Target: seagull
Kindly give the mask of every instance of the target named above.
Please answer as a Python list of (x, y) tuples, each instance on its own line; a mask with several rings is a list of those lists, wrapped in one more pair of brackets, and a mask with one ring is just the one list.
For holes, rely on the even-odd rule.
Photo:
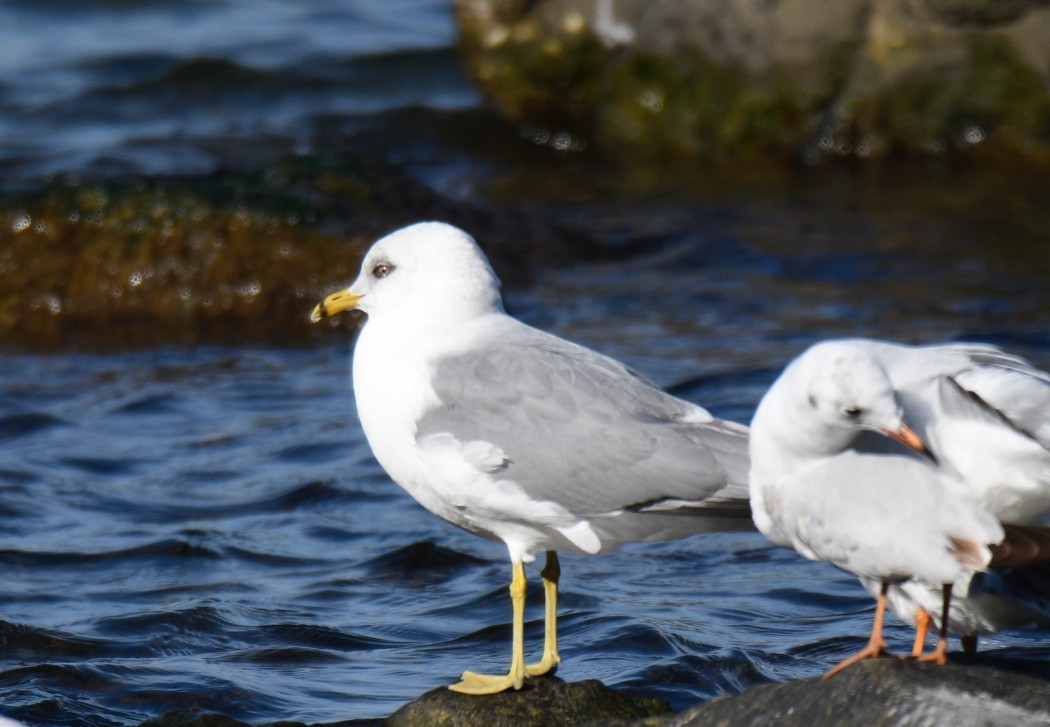
[[(1035, 368), (1024, 359), (987, 344), (961, 343), (914, 346), (869, 339), (843, 339), (837, 345), (852, 347), (875, 360), (885, 371), (911, 425), (930, 448), (958, 494), (978, 504), (1005, 524), (1035, 526), (1050, 526), (1050, 374)], [(996, 557), (989, 572), (976, 576), (966, 597), (953, 597), (949, 630), (963, 635), (964, 650), (975, 651), (978, 634), (1031, 625), (1050, 626), (1050, 573), (1045, 565), (1000, 566), (1001, 558)], [(917, 628), (913, 656), (922, 655), (926, 634), (931, 622), (939, 628), (939, 590), (922, 583), (903, 581), (890, 586), (888, 605), (900, 617)], [(865, 587), (875, 596), (882, 586), (876, 579), (861, 579)], [(1027, 538), (1045, 541), (1045, 531), (1028, 530)], [(1040, 546), (1034, 543), (1029, 550), (1037, 551)]]
[(940, 465), (953, 476), (952, 481), (963, 495), (985, 507), (1003, 522), (1031, 525), (1050, 525), (1050, 374), (1037, 369), (1022, 358), (988, 345), (971, 343), (912, 346), (869, 339), (843, 339), (838, 345), (854, 347), (872, 357), (885, 371), (911, 425), (934, 452)]
[[(512, 566), (512, 659), (506, 676), (466, 672), (450, 689), (471, 694), (490, 694), (523, 687), (524, 679), (554, 672), (560, 660), (557, 648), (558, 552), (606, 554), (625, 542), (669, 540), (704, 531), (752, 529), (747, 490), (747, 428), (715, 418), (701, 406), (673, 397), (616, 360), (524, 324), (504, 313), (497, 277), (474, 239), (461, 229), (439, 222), (422, 222), (403, 228), (377, 241), (364, 256), (359, 275), (349, 289), (329, 295), (311, 314), (315, 321), (351, 308), (367, 314), (353, 353), (352, 378), (359, 419), (374, 455), (390, 477), (429, 511), (466, 531), (506, 544)], [(545, 646), (540, 662), (526, 665), (523, 646), (525, 565), (545, 550)]]
[[(974, 575), (987, 570), (995, 547), (1006, 535), (1000, 522), (978, 504), (958, 494), (956, 483), (933, 462), (921, 437), (904, 421), (902, 406), (884, 368), (866, 352), (846, 343), (832, 341), (815, 345), (790, 363), (761, 400), (750, 426), (750, 497), (755, 524), (768, 539), (814, 560), (823, 560), (880, 585), (876, 613), (868, 645), (826, 673), (826, 679), (859, 660), (885, 653), (882, 629), (890, 586), (903, 581), (915, 581), (941, 591), (942, 633), (936, 652), (921, 659), (945, 663), (948, 615), (952, 590), (965, 594)], [(855, 446), (873, 432), (903, 445), (896, 451), (875, 452)]]

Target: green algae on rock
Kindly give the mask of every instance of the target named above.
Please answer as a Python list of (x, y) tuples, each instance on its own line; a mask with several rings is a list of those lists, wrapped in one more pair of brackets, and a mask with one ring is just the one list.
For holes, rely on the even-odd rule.
[(692, 0), (569, 0), (526, 2), (456, 0), (461, 47), (479, 85), (509, 119), (523, 125), (555, 129), (550, 138), (590, 139), (603, 148), (661, 154), (687, 153), (705, 157), (768, 156), (816, 161), (834, 156), (871, 157), (903, 152), (929, 156), (955, 152), (1026, 159), (1050, 164), (1050, 9), (1045, 3), (968, 0), (787, 0), (775, 3)]
[(490, 258), (505, 283), (516, 286), (531, 278), (532, 262), (587, 247), (589, 242), (512, 211), (494, 212), (442, 196), (392, 165), (350, 153), (346, 156), (295, 156), (253, 172), (224, 171), (209, 175), (97, 181), (56, 180), (29, 191), (0, 191), (0, 272), (5, 283), (0, 292), (0, 342), (28, 350), (75, 346), (103, 348), (196, 343), (304, 345), (341, 330), (341, 340), (360, 323), (358, 316), (341, 316), (312, 326), (309, 316), (315, 302), (354, 279), (363, 252), (376, 238), (414, 221), (440, 219), (463, 227), (489, 242)]
[(343, 162), (335, 164), (315, 158), (297, 158), (256, 173), (97, 182), (55, 181), (36, 191), (0, 195), (0, 270), (7, 282), (0, 291), (0, 340), (27, 348), (72, 344), (95, 346), (132, 346), (162, 343), (247, 342), (303, 343), (334, 327), (353, 328), (352, 319), (310, 327), (307, 316), (314, 299), (353, 278), (361, 252), (380, 233), (414, 219), (417, 207), (405, 182), (385, 170)]
[[(461, 30), (461, 45), (474, 74), (489, 97), (514, 122), (568, 130), (571, 135), (593, 139), (603, 147), (651, 152), (682, 151), (708, 156), (750, 154), (785, 148), (816, 133), (821, 119), (816, 112), (826, 106), (844, 83), (841, 59), (849, 55), (854, 37), (841, 28), (857, 24), (856, 19), (835, 11), (835, 33), (814, 32), (811, 39), (821, 63), (806, 67), (784, 66), (708, 49), (687, 40), (611, 43), (596, 18), (595, 2), (538, 3), (530, 11), (512, 4), (462, 1), (456, 3)], [(706, 17), (675, 18), (673, 9), (664, 13), (671, 22), (682, 19), (686, 27), (701, 28)]]
[(52, 188), (37, 198), (0, 212), (0, 269), (19, 283), (0, 292), (0, 333), (8, 340), (31, 346), (76, 341), (123, 344), (182, 340), (188, 335), (235, 341), (253, 338), (261, 333), (252, 328), (294, 315), (314, 297), (321, 283), (318, 273), (336, 257), (346, 267), (348, 244), (325, 236), (315, 229), (316, 215), (308, 209), (277, 214), (243, 202), (232, 206), (218, 205), (194, 190), (195, 184), (185, 181), (150, 182), (123, 188), (117, 185)]

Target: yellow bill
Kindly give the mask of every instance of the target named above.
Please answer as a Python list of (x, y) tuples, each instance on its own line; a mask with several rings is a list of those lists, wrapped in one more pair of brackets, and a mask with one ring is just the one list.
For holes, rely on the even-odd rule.
[(328, 296), (319, 304), (314, 308), (311, 314), (311, 322), (317, 322), (326, 317), (330, 317), (348, 309), (354, 309), (362, 296), (360, 295), (351, 293), (349, 288), (332, 294)]

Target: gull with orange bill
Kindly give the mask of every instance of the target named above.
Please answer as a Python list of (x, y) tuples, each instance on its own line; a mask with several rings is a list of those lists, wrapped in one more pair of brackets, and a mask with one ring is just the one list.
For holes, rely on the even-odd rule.
[(869, 354), (843, 342), (826, 342), (813, 346), (789, 364), (762, 399), (751, 423), (750, 495), (754, 520), (759, 530), (774, 543), (791, 548), (810, 559), (826, 561), (879, 585), (878, 606), (867, 646), (829, 671), (825, 679), (859, 660), (886, 652), (882, 632), (889, 587), (909, 580), (940, 591), (942, 628), (937, 649), (922, 660), (945, 662), (948, 615), (952, 591), (965, 595), (975, 574), (988, 570), (993, 548), (1004, 540), (1004, 530), (998, 519), (976, 503), (956, 493), (959, 485), (935, 463), (921, 437), (904, 421), (903, 408), (883, 366)]

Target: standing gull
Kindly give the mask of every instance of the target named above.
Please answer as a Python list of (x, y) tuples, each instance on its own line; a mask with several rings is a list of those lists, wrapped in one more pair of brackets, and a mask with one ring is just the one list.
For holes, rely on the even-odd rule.
[[(525, 678), (553, 672), (559, 663), (556, 634), (558, 567), (557, 551), (593, 554), (610, 552), (624, 542), (672, 539), (703, 531), (749, 529), (746, 427), (717, 420), (701, 407), (670, 396), (617, 361), (521, 323), (503, 312), (497, 276), (470, 235), (447, 224), (430, 222), (411, 225), (376, 242), (363, 258), (360, 274), (349, 289), (328, 296), (313, 312), (314, 321), (350, 308), (367, 313), (353, 356), (353, 385), (360, 421), (375, 457), (390, 476), (428, 510), (455, 525), (506, 545), (512, 564), (513, 643), (511, 665), (506, 676), (466, 672), (452, 690), (486, 695), (522, 686)], [(523, 640), (525, 585), (524, 567), (540, 549), (548, 553), (543, 577), (546, 604), (544, 653), (539, 663), (525, 664)]]
[(756, 526), (772, 541), (814, 560), (823, 560), (880, 585), (875, 619), (867, 647), (826, 673), (827, 678), (859, 660), (885, 652), (881, 631), (890, 586), (908, 580), (941, 590), (943, 627), (938, 649), (928, 660), (944, 662), (951, 591), (966, 593), (974, 574), (987, 570), (992, 554), (990, 547), (1003, 541), (1004, 531), (998, 520), (978, 505), (954, 492), (954, 483), (927, 458), (907, 451), (872, 452), (857, 446), (869, 432), (884, 435), (922, 453), (926, 449), (921, 439), (903, 420), (902, 409), (885, 370), (872, 357), (850, 345), (828, 342), (816, 345), (791, 362), (760, 402), (751, 426), (751, 500)]
[[(1050, 524), (1050, 374), (1035, 368), (1024, 359), (987, 344), (960, 343), (914, 346), (869, 339), (847, 339), (835, 342), (869, 357), (884, 369), (910, 423), (929, 446), (956, 493), (980, 505), (999, 520), (1013, 525), (1044, 526)], [(965, 648), (976, 649), (977, 634), (1030, 625), (1050, 625), (1050, 566), (995, 567), (1004, 560), (999, 556), (992, 561), (993, 570), (976, 576), (966, 597), (955, 596), (951, 605), (949, 631), (962, 634)], [(887, 604), (897, 615), (918, 628), (913, 655), (920, 655), (931, 620), (940, 629), (940, 591), (920, 582), (904, 581), (891, 585)], [(1033, 540), (1028, 551), (1037, 556), (1046, 531), (1031, 530), (1026, 534)], [(882, 585), (875, 580), (863, 579), (865, 587), (876, 596)]]

